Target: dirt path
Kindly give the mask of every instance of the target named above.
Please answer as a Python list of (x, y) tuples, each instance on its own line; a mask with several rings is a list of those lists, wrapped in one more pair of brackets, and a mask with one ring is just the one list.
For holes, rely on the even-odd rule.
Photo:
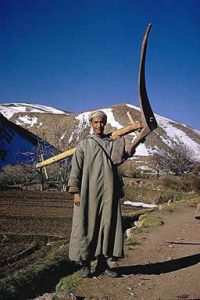
[(125, 258), (114, 266), (123, 276), (116, 279), (112, 279), (102, 275), (98, 278), (84, 279), (80, 285), (73, 291), (73, 295), (83, 297), (82, 299), (98, 300), (113, 299), (127, 300), (131, 299), (138, 300), (159, 299), (163, 300), (184, 299), (200, 299), (200, 220), (194, 219), (195, 207), (183, 207), (171, 212), (165, 211), (160, 214), (165, 224), (153, 230), (149, 233), (144, 234), (142, 244), (135, 246), (131, 249), (125, 248)]

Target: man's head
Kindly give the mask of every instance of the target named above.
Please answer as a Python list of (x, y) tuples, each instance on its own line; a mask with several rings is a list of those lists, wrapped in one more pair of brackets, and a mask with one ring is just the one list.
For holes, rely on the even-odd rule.
[(94, 134), (101, 135), (103, 134), (105, 125), (106, 125), (107, 121), (107, 115), (102, 111), (93, 111), (89, 116), (89, 121), (94, 133)]

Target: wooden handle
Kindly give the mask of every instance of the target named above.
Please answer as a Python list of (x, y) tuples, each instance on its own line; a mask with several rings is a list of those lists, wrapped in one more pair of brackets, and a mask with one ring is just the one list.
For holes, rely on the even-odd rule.
[(36, 168), (40, 168), (51, 164), (59, 161), (66, 158), (67, 157), (71, 156), (75, 152), (75, 148), (71, 148), (73, 149), (70, 149), (59, 154), (55, 156), (41, 162), (37, 164), (36, 163)]

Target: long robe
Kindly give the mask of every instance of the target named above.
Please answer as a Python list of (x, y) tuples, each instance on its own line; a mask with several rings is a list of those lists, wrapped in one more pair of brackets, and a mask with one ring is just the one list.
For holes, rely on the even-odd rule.
[(72, 163), (72, 167), (68, 184), (69, 187), (74, 187), (79, 189), (81, 195), (80, 206), (74, 205), (74, 209), (72, 229), (70, 241), (69, 256), (70, 259), (76, 261), (91, 259), (101, 255), (108, 257), (123, 257), (123, 240), (121, 214), (119, 199), (119, 179), (116, 166), (123, 162), (127, 157), (124, 138), (119, 138), (113, 141), (108, 137), (101, 138), (96, 135), (92, 135), (79, 143), (73, 156)]

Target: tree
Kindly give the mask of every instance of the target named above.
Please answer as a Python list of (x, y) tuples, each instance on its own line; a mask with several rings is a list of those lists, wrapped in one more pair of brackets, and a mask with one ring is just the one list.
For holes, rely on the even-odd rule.
[(38, 140), (38, 145), (33, 148), (32, 151), (22, 153), (24, 156), (24, 162), (19, 162), (14, 165), (8, 165), (0, 170), (0, 186), (18, 185), (22, 186), (28, 186), (34, 184), (40, 184), (42, 191), (44, 187), (48, 188), (52, 187), (61, 189), (65, 191), (67, 187), (67, 183), (69, 175), (71, 163), (71, 159), (66, 159), (56, 164), (48, 166), (47, 170), (41, 169), (36, 169), (35, 165), (44, 157), (44, 159), (54, 156), (58, 154), (58, 150), (50, 145), (44, 143)]
[(153, 157), (154, 167), (158, 173), (162, 172), (169, 173), (177, 175), (182, 175), (192, 171), (197, 162), (195, 158), (194, 152), (185, 144), (180, 142), (181, 143), (174, 143), (172, 147), (168, 151), (162, 152), (157, 152), (153, 154)]
[(3, 185), (1, 186), (7, 185), (5, 186), (14, 185), (29, 185), (34, 183), (38, 183), (41, 181), (39, 171), (35, 169), (32, 165), (23, 163), (22, 165), (22, 163), (17, 165), (11, 166), (13, 165), (8, 165), (1, 169), (0, 176), (0, 186)]

